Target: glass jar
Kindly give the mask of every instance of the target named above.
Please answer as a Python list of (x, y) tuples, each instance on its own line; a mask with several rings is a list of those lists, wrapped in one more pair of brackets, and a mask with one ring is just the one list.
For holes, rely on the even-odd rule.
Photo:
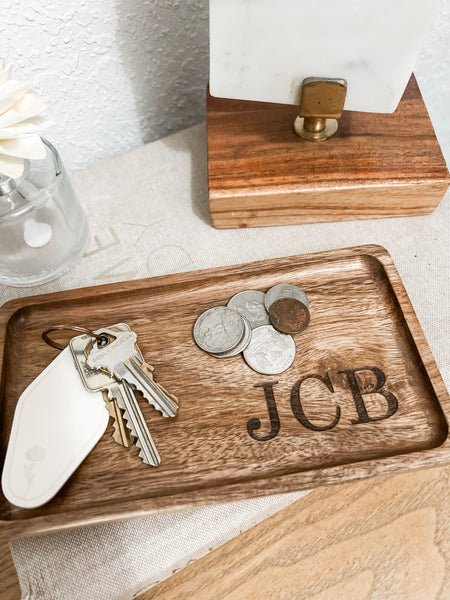
[(57, 152), (51, 143), (43, 139), (46, 150), (46, 157), (41, 160), (26, 160), (23, 175), (16, 180), (0, 175), (0, 283), (13, 286), (30, 286), (44, 283), (56, 278), (66, 271), (82, 256), (88, 237), (87, 219), (80, 205)]

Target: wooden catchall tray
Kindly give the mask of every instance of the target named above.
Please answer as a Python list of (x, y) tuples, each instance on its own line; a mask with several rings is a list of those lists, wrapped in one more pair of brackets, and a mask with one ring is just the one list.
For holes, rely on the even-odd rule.
[[(2, 539), (41, 532), (192, 507), (198, 505), (310, 488), (380, 474), (441, 464), (450, 459), (448, 432), (449, 397), (397, 271), (387, 251), (375, 245), (352, 248), (62, 292), (8, 302), (0, 311), (1, 409), (2, 421), (1, 452), (4, 459), (16, 402), (23, 391), (58, 353), (41, 341), (41, 332), (53, 324), (79, 325), (93, 329), (126, 321), (136, 332), (143, 355), (155, 368), (155, 379), (180, 399), (179, 415), (173, 420), (165, 419), (141, 398), (139, 403), (163, 461), (157, 470), (142, 463), (136, 447), (126, 450), (113, 441), (110, 429), (53, 500), (38, 509), (19, 509), (0, 496)], [(294, 337), (298, 353), (292, 367), (278, 376), (263, 376), (251, 370), (240, 355), (221, 361), (198, 349), (192, 337), (193, 322), (205, 309), (225, 304), (233, 294), (248, 289), (264, 291), (278, 283), (293, 283), (304, 289), (310, 300), (311, 321), (308, 329)]]

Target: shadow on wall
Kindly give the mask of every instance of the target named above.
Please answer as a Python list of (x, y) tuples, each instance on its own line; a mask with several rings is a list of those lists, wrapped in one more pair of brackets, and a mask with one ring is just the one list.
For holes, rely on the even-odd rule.
[(209, 27), (208, 0), (115, 0), (118, 20), (116, 35), (117, 47), (134, 94), (142, 137), (146, 143), (195, 124), (205, 119), (205, 101), (208, 76)]

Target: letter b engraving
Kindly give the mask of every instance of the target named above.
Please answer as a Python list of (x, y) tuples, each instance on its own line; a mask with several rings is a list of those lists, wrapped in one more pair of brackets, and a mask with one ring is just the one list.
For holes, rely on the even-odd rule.
[[(386, 375), (378, 367), (363, 367), (361, 368), (339, 371), (339, 374), (345, 374), (350, 388), (358, 415), (358, 419), (350, 421), (354, 424), (368, 423), (385, 419), (394, 415), (398, 408), (398, 400), (394, 395), (383, 388), (386, 381)], [(387, 403), (387, 411), (384, 415), (376, 417), (370, 417), (367, 411), (364, 401), (363, 396), (369, 394), (376, 394), (383, 395)], [(376, 379), (375, 385), (368, 389), (362, 391), (356, 376), (356, 373), (362, 371), (370, 371), (375, 375)]]

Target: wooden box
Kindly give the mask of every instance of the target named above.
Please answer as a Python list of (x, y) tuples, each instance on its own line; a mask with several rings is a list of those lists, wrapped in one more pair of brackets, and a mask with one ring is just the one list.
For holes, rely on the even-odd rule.
[(293, 123), (299, 108), (293, 106), (213, 98), (207, 94), (207, 123), (209, 198), (212, 223), (217, 228), (235, 228), (428, 214), (437, 207), (450, 183), (449, 173), (416, 81), (413, 75), (397, 110), (394, 114), (344, 112), (336, 136), (324, 142), (308, 142), (298, 137), (293, 130)]

